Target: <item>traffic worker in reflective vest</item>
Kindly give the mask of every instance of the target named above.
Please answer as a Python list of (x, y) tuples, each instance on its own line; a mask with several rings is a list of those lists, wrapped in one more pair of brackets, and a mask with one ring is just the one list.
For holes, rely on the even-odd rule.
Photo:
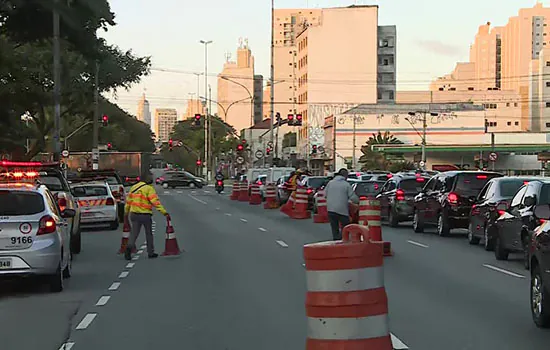
[(293, 204), (295, 203), (296, 195), (296, 190), (299, 182), (301, 178), (304, 173), (302, 169), (298, 169), (292, 174), (286, 184), (286, 188), (289, 193), (290, 191), (289, 199), (289, 201), (291, 197), (293, 199), (291, 200)]
[(131, 232), (125, 254), (126, 260), (131, 260), (131, 253), (134, 248), (142, 226), (144, 226), (146, 237), (148, 258), (157, 258), (158, 256), (154, 250), (154, 240), (152, 232), (152, 210), (154, 206), (162, 214), (169, 218), (169, 215), (162, 205), (152, 184), (152, 176), (148, 170), (141, 176), (141, 181), (132, 186), (126, 198), (125, 215), (129, 215), (129, 219), (131, 223)]

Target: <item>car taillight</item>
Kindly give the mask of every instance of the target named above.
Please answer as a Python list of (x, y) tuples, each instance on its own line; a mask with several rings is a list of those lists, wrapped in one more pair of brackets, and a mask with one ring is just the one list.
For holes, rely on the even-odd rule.
[(53, 233), (56, 231), (56, 224), (54, 220), (51, 216), (47, 215), (47, 216), (42, 217), (39, 222), (39, 226), (38, 230), (37, 235), (41, 235)]
[(108, 198), (106, 201), (106, 205), (114, 205), (115, 203), (114, 199), (112, 198)]
[(58, 200), (58, 205), (61, 212), (62, 212), (66, 209), (67, 205), (67, 201), (66, 198), (62, 197), (59, 197)]
[(547, 220), (543, 219), (538, 219), (538, 222), (539, 226), (545, 223)]
[(398, 189), (396, 192), (396, 200), (401, 201), (405, 200), (405, 194), (403, 190), (402, 189)]
[(479, 208), (478, 209), (477, 205), (473, 204), (475, 205), (472, 206), (471, 215), (476, 215), (480, 213)]
[(307, 190), (308, 195), (309, 194), (313, 193), (313, 189), (309, 188)]
[(476, 178), (479, 179), (487, 179), (487, 175), (477, 175)]
[(126, 177), (125, 180), (127, 183), (129, 181), (129, 177)]
[(506, 201), (502, 201), (497, 204), (496, 209), (499, 216), (503, 215), (508, 207), (508, 203)]
[(374, 186), (374, 190), (378, 190), (379, 189), (379, 185), (375, 183)]
[(425, 179), (421, 177), (416, 177), (416, 182), (425, 182)]
[(138, 181), (140, 181), (140, 177), (139, 176), (135, 179)]
[(219, 186), (220, 186), (224, 183), (220, 180), (217, 181), (219, 182), (217, 182)]
[(458, 202), (458, 195), (454, 193), (449, 193), (447, 198), (448, 198), (449, 203), (453, 204), (457, 204)]

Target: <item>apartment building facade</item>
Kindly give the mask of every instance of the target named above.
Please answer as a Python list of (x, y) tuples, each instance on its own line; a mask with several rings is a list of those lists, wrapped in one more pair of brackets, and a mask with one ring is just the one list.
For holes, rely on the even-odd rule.
[(163, 142), (167, 142), (174, 128), (177, 123), (177, 110), (172, 108), (156, 108), (155, 111), (155, 117), (156, 127), (155, 132), (158, 141)]

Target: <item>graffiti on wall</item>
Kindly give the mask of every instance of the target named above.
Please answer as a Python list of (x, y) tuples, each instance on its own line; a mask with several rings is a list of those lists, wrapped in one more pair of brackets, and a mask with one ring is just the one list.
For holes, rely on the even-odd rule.
[[(413, 125), (420, 124), (422, 123), (424, 117), (422, 113), (417, 113), (413, 115), (405, 115), (395, 114), (391, 116), (391, 124), (396, 125), (400, 124), (401, 120), (408, 122)], [(448, 113), (438, 113), (434, 115), (429, 114), (425, 117), (428, 125), (435, 125), (443, 123), (446, 121), (458, 119), (458, 115), (453, 112)]]
[[(310, 142), (313, 144), (322, 145), (325, 141), (324, 126), (326, 117), (340, 115), (349, 110), (357, 106), (356, 104), (311, 104), (308, 108), (308, 133), (310, 136)], [(336, 122), (340, 123), (340, 117), (338, 117)]]

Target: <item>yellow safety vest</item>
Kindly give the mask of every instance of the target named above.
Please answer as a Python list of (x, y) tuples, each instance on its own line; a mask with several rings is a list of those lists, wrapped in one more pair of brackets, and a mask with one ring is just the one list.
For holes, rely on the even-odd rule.
[(163, 207), (153, 186), (149, 185), (144, 182), (139, 182), (131, 187), (130, 191), (126, 197), (125, 214), (131, 213), (148, 214), (152, 214), (153, 205), (160, 213), (164, 215), (167, 213), (164, 207)]

